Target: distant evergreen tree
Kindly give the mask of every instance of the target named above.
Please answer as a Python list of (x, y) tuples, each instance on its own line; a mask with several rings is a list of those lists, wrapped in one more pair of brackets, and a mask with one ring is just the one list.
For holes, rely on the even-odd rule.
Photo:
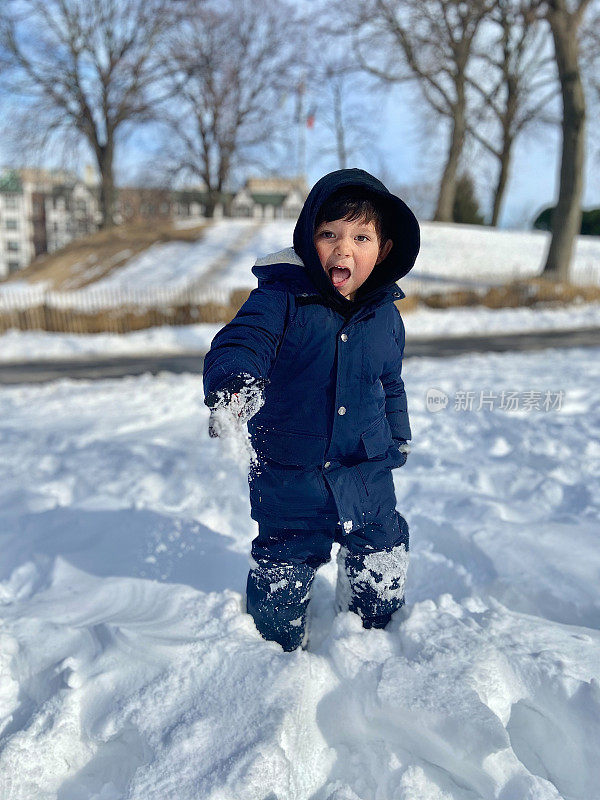
[(583, 211), (582, 217), (581, 230), (582, 235), (600, 236), (600, 208)]
[(472, 224), (484, 224), (484, 220), (479, 207), (479, 203), (475, 191), (474, 183), (472, 178), (468, 173), (464, 173), (457, 179), (456, 194), (453, 207), (453, 222)]
[[(580, 230), (580, 235), (600, 236), (600, 208), (583, 211)], [(533, 228), (539, 230), (550, 231), (552, 223), (552, 215), (555, 207), (547, 207), (540, 212), (534, 221)]]
[(551, 229), (553, 207), (547, 207), (540, 212), (534, 221), (533, 228), (537, 230), (550, 231)]

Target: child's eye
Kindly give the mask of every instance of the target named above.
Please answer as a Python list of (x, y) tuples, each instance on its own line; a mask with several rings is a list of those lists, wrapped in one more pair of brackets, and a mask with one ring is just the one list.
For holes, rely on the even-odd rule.
[(358, 235), (354, 238), (356, 238), (362, 241), (369, 241), (369, 237), (361, 234), (362, 235)]
[(334, 237), (334, 233), (331, 231), (326, 230), (321, 232), (320, 235), (321, 236), (325, 238), (329, 238)]

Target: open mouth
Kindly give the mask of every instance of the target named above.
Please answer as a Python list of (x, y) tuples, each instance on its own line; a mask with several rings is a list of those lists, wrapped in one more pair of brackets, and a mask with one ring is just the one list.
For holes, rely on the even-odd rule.
[(330, 278), (333, 284), (336, 288), (340, 288), (342, 286), (348, 281), (351, 275), (351, 271), (345, 267), (333, 266), (335, 267), (330, 268), (329, 271)]

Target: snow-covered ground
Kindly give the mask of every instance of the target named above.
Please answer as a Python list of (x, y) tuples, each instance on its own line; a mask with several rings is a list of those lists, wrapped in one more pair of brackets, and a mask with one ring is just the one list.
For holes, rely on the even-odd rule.
[[(0, 363), (41, 360), (111, 356), (169, 354), (194, 351), (207, 352), (211, 341), (222, 324), (199, 324), (186, 326), (165, 326), (124, 334), (67, 334), (38, 331), (21, 331), (12, 329), (0, 335)], [(403, 313), (407, 339), (430, 336), (446, 337), (466, 335), (482, 336), (487, 334), (596, 327), (600, 327), (600, 302), (561, 307), (540, 309), (523, 308), (491, 309), (483, 307), (471, 307), (447, 309), (424, 309)]]
[[(448, 279), (459, 285), (496, 284), (510, 278), (537, 275), (541, 270), (550, 238), (548, 233), (537, 231), (505, 231), (476, 226), (423, 222), (421, 226), (421, 249), (415, 268), (405, 280), (407, 291), (424, 290), (437, 291), (444, 288)], [(238, 220), (221, 220), (197, 244), (175, 243), (159, 245), (132, 260), (127, 267), (96, 285), (101, 286), (167, 285), (184, 282), (186, 273), (195, 278), (229, 247), (232, 251), (215, 280), (217, 286), (229, 289), (256, 286), (256, 279), (250, 270), (259, 256), (291, 246), (295, 220), (275, 220), (256, 227), (256, 221)], [(573, 262), (572, 273), (573, 279), (593, 283), (600, 282), (600, 237), (578, 237)], [(232, 247), (245, 231), (247, 235), (238, 247)]]
[(223, 253), (251, 228), (252, 224), (249, 220), (235, 219), (218, 220), (207, 227), (199, 241), (191, 243), (176, 241), (154, 245), (133, 258), (121, 269), (96, 282), (90, 289), (136, 288), (186, 286), (202, 277), (215, 260), (221, 257)]
[[(232, 289), (257, 285), (251, 269), (258, 256), (290, 245), (295, 221), (279, 220), (258, 225), (255, 220), (225, 220), (214, 223), (197, 243), (176, 242), (153, 247), (107, 278), (80, 292), (52, 294), (57, 305), (76, 305), (78, 297), (90, 299), (93, 292), (101, 305), (110, 302), (105, 290), (116, 288), (178, 290), (208, 275), (206, 290), (228, 293)], [(422, 223), (422, 250), (413, 272), (400, 282), (408, 295), (415, 291), (462, 285), (487, 285), (520, 274), (537, 274), (549, 236), (542, 232), (498, 231), (480, 227)], [(11, 330), (0, 336), (0, 362), (89, 356), (170, 353), (207, 350), (219, 325), (193, 325), (178, 327), (165, 327), (121, 335), (75, 335)], [(482, 307), (469, 307), (443, 310), (423, 309), (405, 314), (407, 337), (468, 335), (598, 326), (600, 322), (600, 302), (557, 308), (536, 309), (524, 308), (495, 310)], [(579, 237), (573, 274), (600, 281), (600, 238)], [(14, 290), (10, 303), (19, 304), (22, 292)]]
[[(48, 294), (47, 300), (58, 305), (74, 305), (78, 297), (89, 302), (91, 296), (115, 289), (181, 289), (206, 279), (206, 291), (227, 291), (234, 288), (255, 287), (256, 279), (250, 270), (258, 257), (291, 246), (295, 220), (276, 220), (262, 223), (245, 219), (221, 219), (208, 226), (202, 237), (196, 243), (174, 242), (154, 245), (105, 278), (77, 292)], [(547, 232), (500, 230), (477, 226), (422, 222), (421, 227), (421, 250), (415, 267), (402, 282), (407, 293), (437, 291), (458, 286), (485, 288), (516, 277), (539, 275), (550, 239)], [(581, 237), (577, 239), (571, 272), (573, 280), (597, 285), (600, 281), (600, 237)], [(20, 297), (42, 295), (47, 286), (22, 282), (0, 283), (0, 297), (9, 297), (17, 304)]]
[[(509, 278), (537, 275), (541, 272), (550, 240), (550, 234), (542, 231), (522, 231), (493, 229), (479, 226), (426, 222), (421, 224), (421, 250), (411, 276), (438, 276), (444, 278), (452, 277), (462, 284), (471, 279), (497, 283)], [(600, 237), (579, 236), (576, 241), (571, 271), (572, 280), (597, 284), (600, 280)]]
[(183, 352), (208, 352), (212, 338), (223, 324), (200, 324), (187, 326), (163, 326), (125, 334), (69, 334), (40, 331), (23, 331), (12, 329), (0, 335), (0, 363), (61, 359), (77, 359), (90, 357), (168, 354)]
[[(404, 281), (408, 290), (442, 290), (450, 279), (458, 285), (496, 284), (510, 278), (537, 275), (541, 270), (549, 240), (549, 233), (537, 231), (505, 231), (476, 226), (423, 222), (421, 226), (421, 250), (415, 267)], [(175, 243), (157, 245), (134, 259), (124, 268), (95, 285), (99, 287), (118, 286), (182, 285), (188, 276), (195, 280), (230, 247), (231, 252), (218, 275), (211, 279), (221, 288), (255, 287), (256, 279), (250, 270), (259, 256), (291, 246), (295, 220), (276, 220), (257, 226), (256, 221), (223, 219), (208, 229), (202, 240), (195, 244)], [(600, 237), (577, 237), (572, 272), (573, 278), (596, 284), (600, 281)]]
[(277, 220), (266, 223), (257, 230), (254, 235), (229, 261), (219, 276), (219, 285), (231, 289), (242, 287), (253, 287), (257, 285), (257, 278), (250, 272), (258, 258), (265, 255), (291, 246), (295, 224), (295, 220)]
[[(416, 358), (405, 364), (414, 448), (405, 467), (394, 472), (399, 507), (411, 526), (411, 554), (404, 610), (385, 631), (364, 631), (353, 614), (333, 615), (333, 562), (321, 569), (312, 592), (311, 651), (288, 654), (261, 639), (241, 606), (250, 543), (257, 528), (250, 518), (244, 463), (231, 443), (208, 439), (200, 376), (166, 374), (92, 383), (68, 381), (0, 389), (0, 796), (5, 800), (471, 800), (595, 800), (600, 784), (600, 551), (598, 544), (600, 500), (600, 350), (586, 348), (515, 354), (470, 355), (443, 360)], [(434, 414), (426, 409), (425, 396), (432, 387), (448, 395), (448, 406)], [(512, 392), (519, 405), (514, 411), (500, 408), (501, 392)], [(541, 409), (528, 409), (534, 391), (540, 392)], [(459, 410), (461, 399), (474, 398), (472, 410)]]

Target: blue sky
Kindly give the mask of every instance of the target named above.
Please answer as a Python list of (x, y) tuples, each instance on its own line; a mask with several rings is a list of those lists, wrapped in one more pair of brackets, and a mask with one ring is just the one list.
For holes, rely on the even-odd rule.
[[(387, 178), (402, 186), (418, 183), (433, 184), (431, 203), (435, 202), (435, 184), (441, 172), (446, 138), (442, 125), (438, 126), (434, 135), (427, 135), (421, 108), (408, 91), (396, 88), (376, 106), (377, 113), (372, 131), (372, 148), (367, 147), (362, 157), (352, 159), (349, 165), (365, 168), (383, 179)], [(560, 129), (545, 126), (517, 140), (510, 179), (500, 220), (501, 227), (528, 228), (540, 209), (556, 201), (560, 163)], [(118, 183), (133, 182), (140, 166), (145, 163), (156, 164), (160, 157), (160, 140), (156, 127), (147, 125), (128, 138), (117, 150), (115, 175)], [(324, 173), (338, 168), (335, 158), (319, 156), (320, 145), (328, 135), (323, 120), (317, 115), (314, 128), (306, 131), (307, 176), (310, 186)], [(584, 207), (600, 206), (600, 146), (588, 115), (588, 136), (590, 140), (587, 155)], [(491, 195), (490, 188), (495, 180), (496, 166), (492, 160), (476, 151), (467, 153), (466, 160), (474, 175), (482, 208), (487, 211)], [(84, 164), (94, 161), (86, 147), (82, 146), (76, 167), (82, 175)], [(296, 170), (296, 152), (289, 159), (291, 174)], [(0, 163), (9, 165), (0, 142)], [(53, 159), (47, 159), (46, 166), (59, 166)]]
[[(447, 139), (442, 123), (436, 127), (436, 134), (428, 136), (419, 104), (409, 91), (396, 89), (389, 94), (376, 139), (376, 145), (381, 154), (387, 173), (393, 174), (398, 184), (435, 183), (441, 174)], [(540, 209), (555, 202), (558, 195), (561, 139), (560, 127), (539, 126), (516, 141), (509, 183), (505, 195), (500, 223), (501, 227), (528, 228)], [(491, 204), (491, 188), (495, 183), (497, 171), (496, 161), (483, 153), (481, 148), (466, 148), (464, 160), (475, 178), (481, 206), (486, 212)], [(590, 114), (588, 118), (588, 143), (585, 186), (583, 207), (600, 206), (600, 148), (596, 132), (595, 141)], [(312, 170), (309, 162), (308, 173), (312, 183), (325, 171), (320, 160)], [(357, 159), (353, 165), (369, 169), (371, 165), (364, 159)], [(309, 154), (312, 131), (308, 131), (307, 150)], [(336, 163), (330, 163), (329, 169), (337, 168)]]
[[(559, 127), (543, 126), (523, 135), (516, 143), (509, 184), (506, 191), (501, 222), (501, 227), (527, 227), (529, 222), (540, 208), (556, 201), (558, 194), (560, 163), (561, 135)], [(422, 136), (423, 127), (418, 114), (405, 114), (405, 106), (400, 102), (389, 103), (384, 140), (388, 135), (393, 142), (399, 139), (406, 143), (406, 149), (394, 148), (392, 162), (396, 165), (402, 183), (426, 180), (428, 176), (439, 175), (442, 167), (442, 147), (446, 147), (446, 140), (441, 134), (434, 142)], [(583, 207), (600, 206), (600, 149), (597, 136), (592, 142), (594, 132), (588, 111), (588, 140), (585, 187)], [(480, 149), (465, 158), (475, 175), (482, 207), (490, 197), (489, 187), (496, 180), (496, 163), (489, 157), (482, 158)], [(410, 105), (411, 100), (407, 99), (405, 104)]]
[[(443, 122), (433, 125), (425, 123), (426, 108), (411, 84), (394, 85), (384, 92), (351, 77), (350, 102), (355, 106), (349, 110), (363, 114), (369, 140), (360, 157), (352, 159), (349, 165), (362, 167), (397, 185), (431, 184), (431, 206), (435, 203), (436, 185), (442, 170), (447, 137)], [(504, 227), (528, 227), (541, 208), (556, 201), (560, 166), (560, 128), (545, 126), (526, 134), (517, 141), (500, 223)], [(158, 125), (145, 125), (118, 146), (114, 173), (118, 184), (134, 182), (142, 164), (148, 164), (151, 171), (161, 160), (161, 134)], [(328, 87), (307, 82), (305, 110), (318, 103), (314, 129), (306, 131), (307, 177), (310, 185), (326, 172), (339, 168), (335, 158), (320, 156), (320, 150), (328, 135), (323, 117), (328, 110)], [(593, 118), (597, 108), (588, 110), (588, 141), (583, 207), (600, 206), (600, 137), (593, 127)], [(491, 203), (491, 189), (496, 178), (497, 164), (481, 151), (468, 149), (464, 159), (475, 180), (482, 209), (487, 212)], [(93, 163), (93, 157), (86, 144), (81, 146), (80, 153), (69, 153), (81, 175), (86, 163)], [(274, 109), (273, 114), (284, 113), (293, 120), (295, 103), (292, 86), (286, 109)], [(290, 174), (297, 170), (295, 149), (281, 159)], [(11, 165), (0, 139), (0, 164)], [(45, 166), (59, 166), (59, 155), (45, 160)], [(32, 163), (25, 152), (16, 167)], [(312, 0), (301, 0), (300, 6), (311, 8)]]
[[(409, 91), (396, 88), (388, 93), (387, 99), (377, 107), (377, 123), (373, 129), (373, 152), (351, 160), (350, 166), (362, 167), (377, 174), (382, 164), (386, 175), (402, 186), (417, 183), (435, 184), (441, 172), (446, 141), (443, 124), (437, 127), (435, 135), (428, 136), (419, 105)], [(501, 227), (528, 228), (541, 208), (554, 202), (557, 198), (560, 163), (560, 128), (544, 126), (527, 133), (516, 142), (512, 168), (500, 222)], [(319, 156), (320, 145), (328, 135), (323, 122), (317, 113), (314, 129), (306, 130), (307, 175), (310, 186), (325, 173), (338, 168), (335, 158)], [(131, 138), (121, 152), (119, 161), (124, 173), (135, 174), (136, 166), (150, 157), (154, 160), (160, 157), (160, 148), (152, 131), (147, 129)], [(486, 211), (491, 201), (491, 189), (496, 177), (496, 163), (479, 150), (467, 151), (465, 159), (474, 175), (482, 208)], [(583, 207), (600, 206), (600, 149), (597, 136), (595, 142), (589, 141)], [(296, 169), (296, 152), (290, 159), (290, 173)], [(591, 120), (588, 120), (589, 139), (593, 134)]]

